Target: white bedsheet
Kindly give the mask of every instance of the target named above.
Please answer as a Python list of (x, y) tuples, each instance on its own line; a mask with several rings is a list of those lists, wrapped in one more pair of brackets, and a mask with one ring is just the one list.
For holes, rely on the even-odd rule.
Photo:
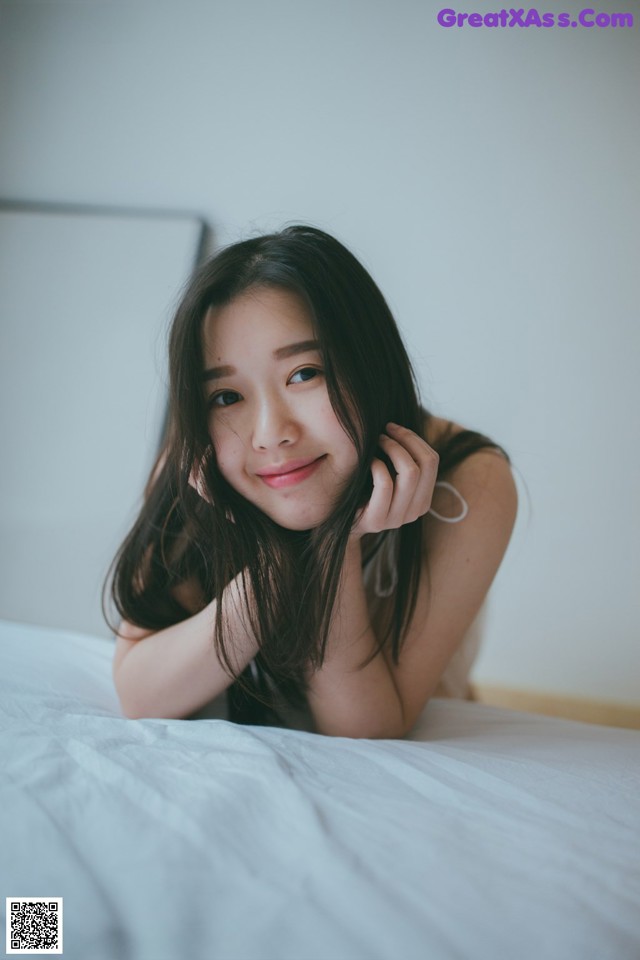
[(637, 960), (640, 956), (640, 734), (519, 713), (466, 702), (432, 700), (409, 741), (358, 741), (281, 729), (237, 726), (222, 720), (128, 720), (121, 717), (111, 679), (111, 641), (0, 620), (0, 758), (2, 765), (1, 897), (64, 897), (64, 957), (68, 960), (468, 960)]

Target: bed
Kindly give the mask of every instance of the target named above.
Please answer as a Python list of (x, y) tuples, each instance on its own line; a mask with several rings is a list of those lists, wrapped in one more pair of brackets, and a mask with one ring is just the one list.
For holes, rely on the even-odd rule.
[(111, 678), (112, 639), (2, 619), (0, 623), (0, 743), (2, 771), (1, 897), (64, 898), (64, 957), (68, 960), (259, 960), (503, 960), (637, 960), (640, 956), (640, 735), (636, 732), (520, 713), (477, 703), (432, 699), (409, 738), (401, 741), (349, 740), (286, 729), (234, 725), (224, 720), (127, 720), (121, 714)]

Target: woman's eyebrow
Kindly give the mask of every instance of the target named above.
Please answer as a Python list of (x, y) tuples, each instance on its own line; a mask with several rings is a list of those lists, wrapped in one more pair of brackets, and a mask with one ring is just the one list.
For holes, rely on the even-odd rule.
[[(282, 360), (303, 353), (313, 351), (320, 351), (320, 343), (316, 340), (306, 340), (300, 342), (289, 344), (274, 350), (272, 356), (277, 360)], [(227, 365), (223, 366), (210, 368), (204, 371), (202, 378), (203, 381), (207, 381), (221, 378), (226, 376), (230, 376), (236, 373), (236, 368)]]

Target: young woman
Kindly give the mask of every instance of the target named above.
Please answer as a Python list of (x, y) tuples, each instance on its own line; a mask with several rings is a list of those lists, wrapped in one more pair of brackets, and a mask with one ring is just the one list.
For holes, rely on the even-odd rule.
[(351, 253), (326, 233), (308, 226), (297, 226), (232, 245), (201, 266), (188, 284), (172, 326), (169, 349), (170, 397), (166, 438), (146, 488), (143, 509), (114, 561), (111, 595), (120, 616), (114, 660), (114, 682), (126, 717), (187, 717), (226, 698), (228, 718), (237, 722), (286, 725), (329, 735), (394, 739), (407, 735), (432, 694), (469, 697), (468, 674), (473, 659), (476, 619), (507, 547), (515, 521), (518, 500), (508, 455), (487, 437), (435, 417), (420, 406), (414, 375), (393, 317), (373, 279)]

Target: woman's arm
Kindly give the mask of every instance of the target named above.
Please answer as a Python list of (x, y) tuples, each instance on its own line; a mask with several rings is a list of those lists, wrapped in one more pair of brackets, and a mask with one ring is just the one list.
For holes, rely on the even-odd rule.
[[(339, 594), (325, 664), (310, 678), (309, 703), (319, 732), (333, 735), (398, 738), (410, 731), (478, 612), (499, 567), (511, 535), (517, 511), (517, 493), (509, 465), (498, 452), (480, 451), (461, 463), (450, 476), (469, 507), (469, 513), (460, 524), (446, 524), (433, 517), (425, 516), (425, 557), (414, 616), (403, 642), (397, 667), (386, 649), (361, 671), (356, 668), (375, 648), (375, 634), (368, 616), (362, 573), (350, 544), (343, 570), (344, 589)], [(436, 453), (431, 457), (419, 446), (425, 442), (409, 431), (395, 434), (404, 452), (385, 444), (399, 474), (395, 482), (375, 464), (373, 493), (367, 509), (373, 506), (368, 518), (363, 514), (358, 523), (365, 532), (395, 528), (427, 512), (432, 502), (438, 461)], [(408, 462), (407, 452), (420, 468), (420, 478)], [(400, 476), (403, 472), (413, 474), (413, 480)], [(425, 573), (428, 556), (429, 582)]]
[(421, 438), (411, 431), (393, 424), (387, 424), (388, 433), (380, 436), (380, 445), (393, 464), (396, 474), (394, 478), (382, 460), (374, 458), (371, 466), (373, 489), (369, 501), (361, 511), (351, 532), (343, 566), (341, 582), (334, 610), (325, 660), (321, 668), (309, 677), (308, 699), (318, 732), (334, 735), (374, 738), (399, 738), (408, 730), (404, 702), (392, 672), (382, 654), (378, 654), (366, 667), (359, 669), (359, 665), (372, 654), (377, 645), (375, 632), (370, 622), (362, 572), (360, 540), (365, 534), (398, 528), (423, 516), (430, 508), (439, 462), (438, 454)]
[(309, 677), (308, 701), (317, 732), (327, 735), (361, 738), (400, 738), (405, 734), (405, 724), (402, 700), (386, 661), (380, 654), (360, 670), (360, 665), (375, 650), (376, 638), (370, 622), (362, 572), (361, 550), (359, 541), (351, 541), (348, 546), (342, 571), (342, 575), (323, 665)]
[[(233, 680), (226, 671), (214, 648), (213, 639), (216, 605), (215, 599), (196, 614), (181, 622), (154, 633), (123, 622), (119, 629), (113, 665), (114, 684), (125, 716), (132, 719), (147, 717), (180, 718), (188, 716), (203, 706), (227, 688)], [(232, 660), (239, 672), (257, 655), (258, 645), (243, 612), (246, 607), (240, 573), (227, 587), (223, 595), (224, 613), (229, 618), (230, 632), (234, 639)]]
[[(468, 504), (469, 511), (463, 522), (452, 524), (444, 523), (430, 515), (424, 518), (425, 540), (425, 566), (428, 560), (430, 583), (428, 588), (426, 576), (421, 577), (414, 617), (404, 640), (397, 666), (392, 664), (389, 651), (382, 651), (403, 700), (407, 732), (413, 727), (429, 698), (433, 695), (444, 672), (479, 612), (507, 550), (516, 520), (518, 503), (517, 491), (509, 463), (499, 452), (487, 449), (474, 453), (451, 473), (450, 479)], [(445, 505), (438, 503), (437, 510), (444, 515), (457, 514), (459, 506), (447, 493), (437, 491)]]

